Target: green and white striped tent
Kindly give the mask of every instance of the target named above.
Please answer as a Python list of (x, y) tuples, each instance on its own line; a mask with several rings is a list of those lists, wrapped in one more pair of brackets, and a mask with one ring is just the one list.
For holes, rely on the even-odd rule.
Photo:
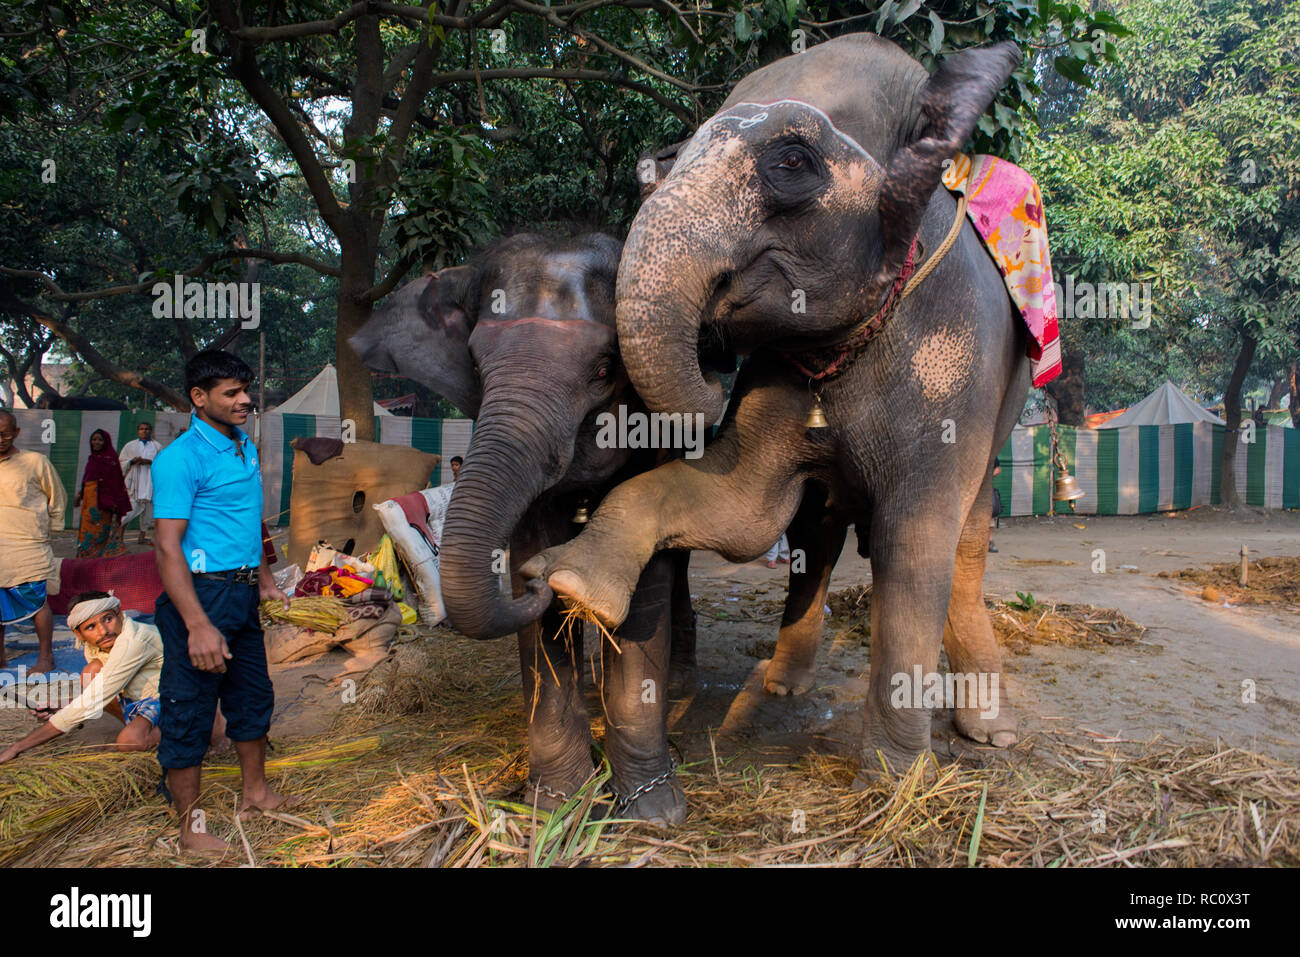
[[(48, 455), (72, 501), (85, 468), (91, 434), (100, 427), (109, 433), (116, 449), (135, 436), (136, 425), (143, 420), (154, 424), (154, 437), (165, 447), (189, 426), (190, 416), (184, 413), (141, 411), (73, 411), (13, 410), (21, 431), (16, 444), (21, 448)], [(290, 444), (297, 436), (341, 436), (339, 417), (272, 413), (262, 417), (260, 442), (264, 497), (263, 514), (268, 524), (287, 525), (294, 451)], [(384, 444), (409, 446), (443, 456), (441, 464), (431, 479), (441, 485), (451, 481), (450, 457), (466, 453), (473, 427), (472, 420), (414, 418), (385, 415), (375, 417), (377, 440)], [(74, 526), (75, 518), (69, 513), (67, 523)]]
[[(1062, 457), (1086, 496), (1075, 503), (1075, 512), (1086, 514), (1139, 514), (1219, 503), (1219, 460), (1225, 428), (1211, 423), (1183, 423), (1094, 430), (1059, 426)], [(49, 455), (72, 500), (88, 455), (90, 433), (101, 427), (111, 435), (117, 448), (134, 436), (138, 421), (153, 421), (157, 440), (165, 447), (189, 424), (189, 415), (171, 412), (14, 410), (21, 431), (17, 446)], [(1239, 442), (1235, 465), (1238, 485), (1248, 505), (1275, 508), (1300, 508), (1300, 430), (1275, 426), (1256, 429), (1253, 442)], [(1050, 426), (1016, 427), (1001, 453), (1003, 469), (994, 480), (1002, 498), (1005, 515), (1045, 515), (1053, 511)], [(264, 489), (264, 516), (269, 524), (287, 524), (293, 460), (292, 439), (301, 436), (341, 436), (338, 416), (271, 414), (262, 417), (261, 455)], [(377, 416), (376, 429), (380, 443), (413, 447), (443, 456), (439, 470), (432, 478), (440, 485), (451, 481), (450, 457), (467, 452), (473, 427), (472, 420)], [(1054, 509), (1062, 514), (1070, 510), (1061, 502)]]
[[(1075, 512), (1086, 514), (1140, 514), (1220, 503), (1219, 461), (1226, 427), (1208, 422), (1143, 425), (1106, 429), (1058, 428), (1062, 458), (1086, 495), (1075, 503)], [(1271, 508), (1300, 508), (1300, 431), (1270, 425), (1253, 431), (1253, 442), (1239, 441), (1234, 463), (1237, 486), (1247, 505)], [(1016, 427), (1000, 454), (1003, 469), (994, 481), (1003, 501), (1004, 515), (1045, 515), (1052, 511), (1051, 426)], [(1054, 512), (1069, 513), (1066, 503), (1055, 503)]]

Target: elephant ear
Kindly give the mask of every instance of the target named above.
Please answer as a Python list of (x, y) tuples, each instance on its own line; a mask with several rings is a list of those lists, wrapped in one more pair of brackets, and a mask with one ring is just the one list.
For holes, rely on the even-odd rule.
[(691, 141), (691, 136), (684, 140), (656, 151), (643, 154), (637, 162), (637, 175), (640, 192), (640, 198), (644, 201), (670, 173), (682, 148)]
[(951, 159), (970, 137), (980, 116), (986, 111), (997, 93), (1022, 60), (1016, 43), (1008, 41), (988, 47), (964, 50), (944, 59), (921, 90), (914, 138), (890, 158), (879, 194), (879, 217), (883, 251), (880, 279), (891, 280), (902, 267), (932, 195), (940, 183), (945, 161)]
[(469, 418), (477, 415), (482, 398), (468, 342), (477, 313), (480, 272), (472, 266), (458, 266), (420, 277), (389, 295), (374, 316), (348, 342), (371, 369), (396, 373), (420, 383), (449, 400)]

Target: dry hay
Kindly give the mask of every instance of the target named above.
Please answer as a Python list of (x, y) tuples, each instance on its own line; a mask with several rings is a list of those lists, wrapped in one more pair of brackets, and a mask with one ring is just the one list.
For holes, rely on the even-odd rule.
[(1063, 646), (1102, 648), (1107, 645), (1128, 644), (1140, 640), (1147, 628), (1113, 609), (1104, 609), (1086, 604), (1060, 603), (1036, 603), (1027, 609), (1013, 607), (1004, 601), (986, 595), (985, 600), (997, 639), (1015, 654), (1028, 654), (1028, 644), (1047, 644)]
[(1198, 568), (1188, 568), (1169, 573), (1161, 572), (1157, 576), (1183, 580), (1201, 587), (1212, 586), (1218, 590), (1222, 599), (1232, 605), (1263, 604), (1287, 607), (1293, 611), (1300, 611), (1300, 557), (1265, 557), (1253, 559), (1248, 557), (1248, 585), (1243, 589), (1239, 584), (1240, 560)]
[[(205, 768), (203, 800), (211, 830), (237, 848), (220, 863), (184, 858), (176, 852), (176, 820), (153, 791), (158, 772), (154, 755), (75, 751), (62, 741), (0, 767), (0, 864), (38, 866), (235, 866), (248, 863), (272, 866), (708, 865), (1157, 866), (1300, 866), (1300, 770), (1239, 748), (1119, 740), (1089, 733), (1032, 736), (1015, 748), (1014, 763), (997, 758), (985, 768), (924, 757), (903, 775), (876, 778), (854, 791), (855, 760), (815, 752), (795, 761), (731, 753), (731, 744), (709, 741), (701, 760), (686, 761), (677, 773), (691, 808), (685, 825), (669, 831), (600, 819), (612, 810), (599, 776), (554, 815), (521, 804), (526, 765), (524, 712), (514, 642), (474, 642), (435, 630), (420, 634), (419, 656), (433, 673), (427, 710), (397, 719), (356, 709), (343, 714), (329, 734), (276, 744), (267, 764), (272, 787), (303, 798), (292, 810), (243, 824), (246, 850), (234, 820), (239, 771), (232, 765)], [(416, 655), (412, 634), (393, 656)]]
[(437, 666), (437, 654), (432, 645), (437, 639), (425, 636), (409, 626), (400, 627), (387, 658), (377, 664), (362, 677), (355, 701), (364, 713), (397, 715), (418, 713), (430, 710), (435, 699), (435, 688), (440, 672)]
[[(1042, 736), (1020, 745), (1018, 766), (969, 767), (924, 756), (904, 774), (879, 778), (854, 791), (854, 761), (816, 753), (790, 764), (728, 755), (722, 745), (677, 772), (691, 806), (686, 824), (669, 831), (603, 819), (613, 811), (600, 775), (553, 815), (519, 802), (526, 767), (518, 695), (482, 704), (476, 721), (419, 714), (385, 726), (362, 728), (350, 723), (327, 736), (295, 743), (267, 765), (274, 787), (306, 797), (288, 813), (243, 824), (249, 847), (244, 851), (233, 824), (236, 768), (208, 769), (204, 794), (211, 828), (239, 848), (215, 866), (256, 865), (395, 866), (587, 865), (670, 866), (801, 864), (815, 866), (1300, 866), (1300, 770), (1241, 749), (1212, 745), (1178, 746), (1158, 739), (1143, 744), (1080, 734)], [(97, 866), (211, 864), (177, 856), (172, 816), (140, 786), (128, 794), (120, 786), (77, 826), (35, 827), (8, 834), (0, 859), (5, 864)], [(144, 784), (157, 772), (151, 757), (98, 754), (87, 758), (64, 785), (81, 788), (90, 766)], [(0, 786), (8, 788), (23, 767), (0, 767)], [(53, 788), (44, 805), (58, 810), (71, 802)]]
[[(1030, 643), (1099, 648), (1107, 645), (1131, 643), (1140, 639), (1146, 628), (1113, 609), (1104, 609), (1085, 604), (1062, 603), (1036, 603), (1026, 610), (1011, 607), (1005, 602), (991, 595), (984, 597), (997, 639), (1016, 654), (1027, 654)], [(847, 636), (856, 636), (863, 645), (869, 644), (871, 585), (851, 586), (827, 596), (830, 613), (826, 635), (835, 635), (837, 641), (844, 641)]]

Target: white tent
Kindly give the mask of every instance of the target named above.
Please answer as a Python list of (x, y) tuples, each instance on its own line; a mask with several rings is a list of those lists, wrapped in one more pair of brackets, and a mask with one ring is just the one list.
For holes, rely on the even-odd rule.
[[(322, 371), (305, 386), (281, 404), (267, 411), (272, 414), (282, 413), (324, 415), (338, 417), (340, 408), (336, 369), (332, 364), (326, 364)], [(391, 416), (390, 412), (373, 402), (374, 415)]]
[(1100, 425), (1099, 429), (1111, 429), (1137, 425), (1161, 425), (1206, 422), (1224, 425), (1224, 421), (1201, 407), (1168, 379), (1153, 392), (1118, 416)]

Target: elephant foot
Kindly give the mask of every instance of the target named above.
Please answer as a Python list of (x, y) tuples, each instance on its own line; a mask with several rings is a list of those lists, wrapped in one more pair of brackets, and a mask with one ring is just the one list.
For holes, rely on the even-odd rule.
[(593, 617), (609, 630), (615, 629), (626, 619), (630, 603), (631, 591), (614, 583), (602, 582), (589, 582), (575, 571), (568, 569), (560, 569), (551, 573), (548, 581), (553, 591), (569, 605), (580, 607), (589, 619)]
[(961, 735), (981, 744), (989, 744), (998, 748), (1010, 748), (1018, 742), (1018, 722), (1015, 712), (1007, 706), (1001, 706), (995, 716), (986, 716), (981, 710), (973, 708), (954, 709), (954, 724)]
[(687, 810), (686, 797), (675, 777), (675, 769), (670, 769), (667, 773), (636, 787), (629, 795), (619, 796), (616, 807), (616, 817), (636, 820), (662, 827), (676, 827), (685, 821)]
[(913, 752), (894, 750), (887, 751), (883, 748), (863, 752), (857, 773), (851, 785), (852, 790), (863, 790), (889, 777), (894, 777), (906, 773), (921, 755), (929, 753), (929, 749)]
[(764, 676), (764, 688), (770, 694), (779, 696), (794, 695), (803, 695), (815, 685), (816, 665), (815, 661), (794, 661), (783, 658), (778, 654), (768, 661)]
[(584, 773), (573, 773), (561, 776), (547, 774), (538, 776), (531, 773), (524, 785), (524, 801), (543, 811), (554, 811), (576, 795), (590, 778), (594, 769), (590, 768)]

